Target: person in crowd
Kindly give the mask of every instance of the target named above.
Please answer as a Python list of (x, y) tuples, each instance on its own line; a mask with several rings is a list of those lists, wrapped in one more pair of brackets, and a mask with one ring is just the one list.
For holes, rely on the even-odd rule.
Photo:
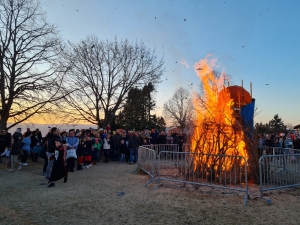
[(79, 144), (79, 140), (76, 136), (75, 138), (75, 130), (73, 129), (72, 128), (69, 132), (69, 137), (66, 137), (66, 143), (68, 147), (67, 150), (66, 157), (67, 163), (67, 167), (66, 165), (67, 172), (74, 172), (75, 163), (77, 156), (76, 152)]
[(158, 155), (160, 151), (170, 150), (165, 148), (167, 147), (165, 146), (164, 146), (166, 143), (166, 136), (164, 131), (161, 131), (160, 135), (157, 137), (157, 144), (159, 144), (163, 146), (160, 146), (157, 152)]
[(43, 138), (42, 135), (41, 131), (40, 131), (38, 127), (36, 130), (36, 139), (41, 143)]
[(94, 149), (92, 160), (93, 160), (93, 165), (96, 165), (99, 161), (100, 155), (100, 151), (103, 143), (101, 137), (100, 139), (100, 135), (97, 133), (95, 133), (93, 138), (94, 142), (95, 142), (93, 147)]
[(110, 124), (107, 124), (106, 128), (104, 129), (109, 133), (111, 133), (111, 128)]
[[(1, 130), (0, 133), (0, 155), (3, 155), (1, 154), (5, 151), (6, 147), (6, 143), (7, 143), (6, 139), (6, 135), (4, 130)], [(0, 161), (2, 161), (1, 158), (1, 156), (0, 157)]]
[(136, 133), (134, 131), (128, 141), (128, 145), (130, 152), (130, 164), (136, 163), (138, 158), (138, 152), (139, 142), (139, 138), (138, 138)]
[(155, 129), (152, 129), (150, 135), (150, 144), (157, 144), (157, 139), (158, 135)]
[(273, 147), (280, 148), (278, 147), (282, 147), (280, 145), (279, 138), (275, 138), (274, 141)]
[(61, 132), (60, 137), (60, 138), (62, 141), (66, 141), (67, 139), (67, 133), (68, 132), (65, 131)]
[(77, 156), (77, 171), (82, 170), (83, 170), (83, 166), (85, 153), (86, 152), (85, 147), (85, 139), (82, 139), (79, 144), (77, 148), (77, 152), (76, 150)]
[(55, 186), (55, 182), (63, 178), (64, 178), (64, 183), (66, 183), (67, 182), (68, 174), (66, 170), (65, 163), (66, 147), (68, 146), (62, 144), (62, 142), (60, 139), (56, 139), (58, 140), (55, 140), (55, 154), (51, 156), (51, 160), (53, 160), (53, 164), (50, 177), (49, 178), (48, 185), (49, 183), (48, 187), (52, 187)]
[(279, 136), (279, 140), (280, 146), (282, 149), (284, 144), (283, 141), (283, 137), (281, 136)]
[(12, 140), (12, 136), (10, 132), (9, 134), (8, 128), (5, 128), (4, 132), (6, 136), (5, 140), (6, 138), (6, 147), (9, 149), (11, 149)]
[(120, 145), (120, 162), (125, 162), (125, 155), (127, 146), (126, 145), (125, 141), (122, 139), (121, 138)]
[(110, 145), (109, 158), (112, 162), (114, 158), (114, 140), (113, 142), (114, 132), (111, 132), (111, 130), (109, 130), (108, 133), (110, 136), (110, 142), (111, 140)]
[(30, 149), (31, 139), (31, 132), (27, 132), (26, 131), (25, 136), (22, 142), (22, 155), (23, 153), (19, 167), (19, 171), (22, 167), (23, 166), (28, 166), (28, 164), (26, 163), (28, 156), (30, 153), (31, 147)]
[(160, 134), (157, 138), (157, 144), (163, 144), (163, 145), (167, 144), (167, 139), (166, 135), (164, 131), (163, 131), (161, 132), (160, 133)]
[(85, 139), (84, 143), (85, 147), (85, 159), (84, 157), (85, 163), (85, 168), (88, 168), (93, 165), (90, 163), (92, 162), (93, 148), (94, 142), (90, 136), (89, 137), (89, 132), (85, 133), (88, 135)]
[(296, 136), (294, 141), (293, 142), (294, 149), (299, 149), (300, 151), (300, 140), (299, 136)]
[(261, 135), (259, 135), (258, 138), (258, 149), (260, 156), (262, 153), (263, 149), (265, 146), (265, 141)]
[(284, 142), (285, 148), (293, 148), (293, 141), (290, 135), (291, 134), (288, 134)]
[(47, 141), (44, 142), (43, 139), (41, 143), (42, 143), (41, 149), (39, 155), (40, 158), (44, 159), (43, 169), (42, 170), (42, 174), (40, 175), (45, 176), (46, 176), (46, 174), (48, 163), (48, 158), (46, 154), (47, 150)]
[(109, 158), (110, 148), (112, 142), (110, 134), (106, 134), (106, 136), (103, 140), (103, 148), (104, 152), (105, 160), (104, 162), (108, 163), (109, 162)]
[(270, 148), (273, 147), (273, 141), (270, 136), (271, 135), (268, 135), (266, 141), (265, 140), (265, 145)]
[(121, 142), (122, 137), (120, 133), (120, 129), (117, 129), (115, 134), (113, 136), (113, 161), (117, 161), (119, 157), (119, 154)]
[(32, 131), (31, 139), (30, 150), (31, 148), (30, 153), (30, 154), (32, 162), (35, 162), (35, 156), (33, 152), (33, 149), (36, 145), (38, 141), (39, 143), (39, 140), (37, 138), (36, 131)]
[(27, 128), (25, 132), (24, 132), (22, 136), (24, 137), (22, 138), (25, 138), (27, 134), (27, 133), (31, 133), (32, 134), (31, 130), (29, 129), (31, 128)]
[(54, 161), (54, 157), (53, 157), (55, 152), (56, 146), (55, 141), (59, 139), (60, 139), (59, 134), (59, 132), (57, 128), (56, 127), (52, 127), (49, 134), (48, 133), (47, 140), (47, 148), (46, 155), (48, 158), (48, 163), (46, 173), (46, 177), (44, 178), (49, 180), (51, 173), (52, 168)]
[(11, 153), (10, 151), (11, 159), (11, 169), (8, 171), (10, 172), (14, 171), (14, 167), (17, 162), (18, 164), (18, 157), (21, 152), (21, 148), (22, 146), (21, 141), (20, 141), (18, 136), (14, 136), (13, 138), (13, 142), (11, 146)]
[(20, 140), (24, 139), (23, 138), (23, 136), (21, 132), (22, 132), (22, 129), (21, 128), (17, 128), (13, 135), (13, 137), (17, 136), (19, 139)]
[(6, 158), (6, 168), (12, 167), (11, 166), (11, 150), (7, 148), (6, 148), (4, 152), (0, 155), (0, 157), (5, 156)]
[(33, 162), (37, 162), (38, 161), (38, 157), (40, 152), (42, 148), (40, 145), (40, 142), (36, 142), (36, 147), (35, 145), (32, 151), (33, 153)]
[(147, 146), (148, 144), (148, 140), (145, 138), (144, 137), (142, 144), (143, 146)]

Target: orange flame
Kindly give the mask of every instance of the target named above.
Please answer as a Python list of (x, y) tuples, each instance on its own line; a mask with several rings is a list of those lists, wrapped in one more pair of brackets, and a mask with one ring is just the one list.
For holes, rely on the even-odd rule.
[[(191, 141), (191, 148), (193, 152), (209, 154), (221, 154), (239, 156), (243, 156), (248, 160), (248, 155), (246, 151), (246, 145), (244, 139), (244, 134), (240, 123), (236, 116), (234, 109), (234, 101), (230, 97), (230, 93), (225, 87), (225, 82), (227, 78), (224, 72), (218, 79), (213, 70), (216, 60), (210, 60), (206, 57), (195, 65), (195, 69), (202, 82), (203, 90), (202, 95), (194, 95), (193, 102), (196, 113), (195, 127)], [(212, 165), (213, 163), (202, 157), (198, 157), (195, 164), (204, 162)], [(232, 163), (229, 161), (221, 165), (223, 170), (230, 170)]]

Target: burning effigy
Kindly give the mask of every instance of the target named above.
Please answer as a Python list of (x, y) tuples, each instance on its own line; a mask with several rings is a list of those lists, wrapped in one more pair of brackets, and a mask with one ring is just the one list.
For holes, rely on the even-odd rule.
[[(237, 86), (230, 86), (226, 84), (228, 78), (224, 72), (217, 76), (213, 68), (216, 61), (205, 58), (195, 65), (196, 71), (202, 82), (202, 94), (194, 94), (193, 102), (195, 110), (194, 130), (191, 139), (191, 151), (196, 153), (222, 155), (241, 156), (245, 158), (244, 162), (248, 160), (248, 153), (245, 138), (250, 136), (253, 125), (254, 101), (249, 93), (243, 87)], [(195, 169), (202, 165), (210, 165), (215, 170), (226, 171), (230, 171), (236, 163), (230, 160), (223, 162), (214, 159), (210, 157), (205, 157), (195, 157), (194, 164)]]

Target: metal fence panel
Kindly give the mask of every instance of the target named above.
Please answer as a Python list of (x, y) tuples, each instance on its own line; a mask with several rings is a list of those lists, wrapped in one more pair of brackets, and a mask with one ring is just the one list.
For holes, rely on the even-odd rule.
[(156, 166), (156, 155), (155, 150), (149, 148), (149, 146), (140, 146), (138, 150), (138, 158), (137, 162), (138, 166), (136, 170), (135, 171), (138, 169), (140, 169), (147, 173), (150, 177), (150, 179), (145, 185), (146, 187), (149, 183), (154, 182), (155, 182)]
[(270, 190), (280, 189), (293, 187), (300, 186), (300, 154), (292, 154), (295, 152), (299, 153), (299, 150), (293, 149), (285, 149), (284, 154), (276, 155), (262, 155), (259, 160), (260, 180), (260, 197), (270, 203), (270, 200), (263, 198), (263, 193)]
[(231, 190), (245, 192), (244, 205), (249, 197), (248, 190), (248, 167), (246, 159), (241, 156), (224, 155), (183, 152), (161, 151), (158, 158), (159, 161), (158, 166), (158, 183), (163, 180), (168, 181), (185, 183), (190, 184)]

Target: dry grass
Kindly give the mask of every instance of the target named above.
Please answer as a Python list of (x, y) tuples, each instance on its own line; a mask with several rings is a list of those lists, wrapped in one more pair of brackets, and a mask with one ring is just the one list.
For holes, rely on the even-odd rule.
[[(197, 188), (188, 185), (164, 183), (155, 190), (155, 184), (151, 183), (147, 187), (143, 187), (148, 180), (148, 176), (141, 173), (131, 173), (137, 166), (113, 162), (106, 164), (102, 163), (85, 170), (69, 174), (69, 181), (65, 185), (62, 180), (57, 182), (55, 187), (47, 188), (45, 178), (41, 176), (42, 163), (32, 164), (24, 168), (20, 171), (9, 173), (2, 162), (0, 166), (0, 177), (1, 181), (0, 190), (0, 225), (32, 224), (131, 224), (237, 224), (300, 224), (298, 213), (300, 205), (300, 189), (291, 189), (283, 191), (271, 192), (268, 197), (273, 201), (270, 206), (264, 201), (259, 199), (255, 200), (249, 200), (246, 207), (243, 206), (243, 194), (202, 187)], [(259, 194), (256, 186), (251, 186), (251, 197)], [(116, 196), (121, 191), (125, 193), (122, 197)]]

